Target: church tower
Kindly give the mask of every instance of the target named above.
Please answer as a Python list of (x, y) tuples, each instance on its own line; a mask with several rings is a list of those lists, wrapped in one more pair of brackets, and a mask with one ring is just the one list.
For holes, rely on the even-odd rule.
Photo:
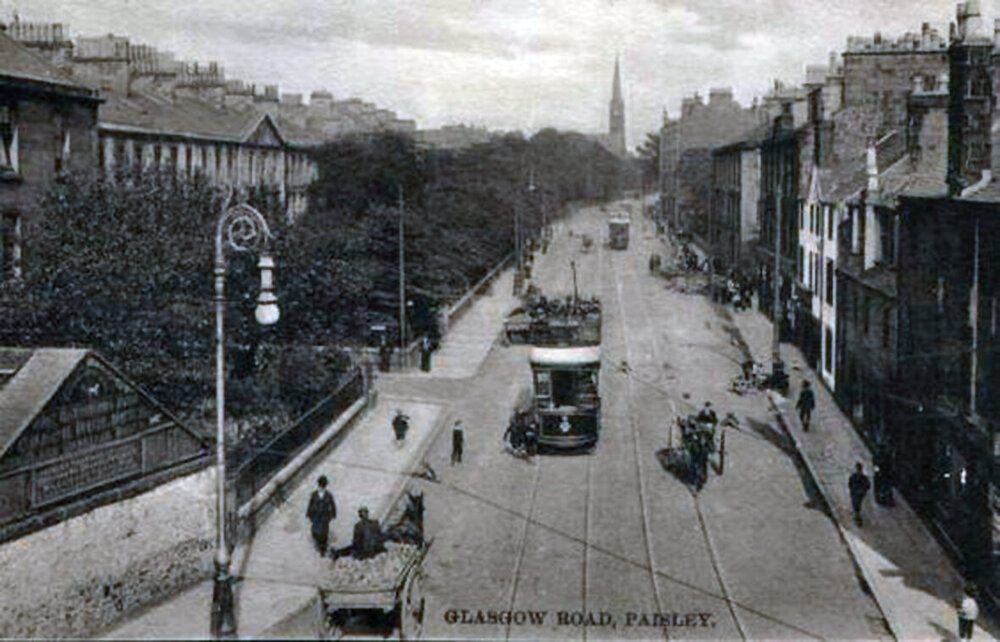
[(608, 138), (610, 150), (615, 154), (621, 157), (626, 156), (625, 125), (625, 110), (622, 96), (618, 56), (616, 57), (613, 82), (612, 97), (609, 107), (609, 127)]

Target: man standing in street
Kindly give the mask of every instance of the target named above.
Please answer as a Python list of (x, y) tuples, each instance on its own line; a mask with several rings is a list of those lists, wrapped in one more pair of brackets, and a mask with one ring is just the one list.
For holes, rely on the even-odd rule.
[(452, 437), (452, 443), (451, 464), (461, 463), (464, 443), (464, 429), (460, 420), (456, 420), (453, 428)]
[(710, 401), (706, 401), (704, 406), (695, 419), (699, 422), (710, 424), (714, 427), (718, 422), (717, 416)]
[(808, 431), (812, 411), (815, 407), (815, 395), (810, 385), (809, 381), (803, 381), (801, 390), (797, 402), (796, 407), (798, 411), (799, 418), (804, 431)]
[(965, 587), (965, 595), (960, 605), (958, 613), (958, 631), (960, 640), (971, 640), (973, 636), (975, 620), (978, 618), (979, 610), (975, 597), (977, 591), (974, 585), (970, 584)]
[(862, 526), (863, 524), (861, 513), (862, 503), (870, 487), (870, 481), (863, 471), (863, 464), (857, 461), (855, 472), (849, 477), (849, 490), (855, 521), (858, 526)]
[(327, 491), (328, 478), (324, 475), (319, 477), (316, 490), (311, 494), (307, 510), (307, 517), (312, 523), (312, 535), (316, 548), (321, 555), (326, 555), (328, 546), (329, 528), (330, 521), (336, 517), (336, 506), (332, 494)]

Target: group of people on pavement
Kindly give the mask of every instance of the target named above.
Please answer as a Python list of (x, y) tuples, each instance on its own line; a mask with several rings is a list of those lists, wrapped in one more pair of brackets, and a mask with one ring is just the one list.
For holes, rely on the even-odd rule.
[(367, 559), (384, 550), (384, 539), (378, 522), (370, 518), (367, 507), (361, 506), (358, 511), (358, 521), (355, 525), (351, 544), (341, 549), (331, 548), (329, 544), (330, 523), (337, 517), (337, 510), (335, 501), (328, 489), (329, 480), (324, 474), (317, 479), (317, 487), (310, 496), (306, 514), (311, 524), (311, 532), (315, 548), (321, 556), (330, 556), (335, 558), (346, 555), (350, 555), (359, 559)]
[[(875, 501), (881, 505), (893, 506), (891, 459), (885, 445), (878, 444), (873, 457)], [(862, 508), (864, 500), (872, 486), (872, 482), (865, 473), (863, 463), (857, 461), (854, 472), (849, 477), (848, 484), (855, 524), (863, 526)], [(810, 428), (812, 413), (816, 406), (816, 397), (809, 381), (803, 381), (796, 404), (796, 408), (803, 432), (808, 432)]]

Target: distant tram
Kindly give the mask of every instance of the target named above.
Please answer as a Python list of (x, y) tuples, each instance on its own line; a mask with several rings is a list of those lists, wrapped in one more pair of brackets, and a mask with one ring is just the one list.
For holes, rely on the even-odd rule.
[(570, 347), (533, 347), (529, 355), (533, 381), (532, 415), (539, 428), (539, 444), (544, 447), (563, 449), (577, 449), (594, 447), (598, 439), (600, 404), (599, 386), (600, 346), (574, 346)]
[(620, 217), (609, 219), (608, 225), (609, 235), (609, 246), (613, 249), (620, 249), (624, 250), (628, 248), (629, 238), (629, 219)]

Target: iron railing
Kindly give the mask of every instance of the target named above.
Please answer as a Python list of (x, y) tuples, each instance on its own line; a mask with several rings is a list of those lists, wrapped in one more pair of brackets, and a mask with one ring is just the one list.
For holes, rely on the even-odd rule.
[(365, 393), (364, 375), (359, 367), (352, 367), (343, 377), (334, 391), (320, 401), (294, 423), (261, 445), (252, 447), (252, 451), (233, 452), (228, 480), (235, 498), (234, 506), (240, 506), (248, 501), (277, 473), (290, 461), (318, 437), (328, 425)]

